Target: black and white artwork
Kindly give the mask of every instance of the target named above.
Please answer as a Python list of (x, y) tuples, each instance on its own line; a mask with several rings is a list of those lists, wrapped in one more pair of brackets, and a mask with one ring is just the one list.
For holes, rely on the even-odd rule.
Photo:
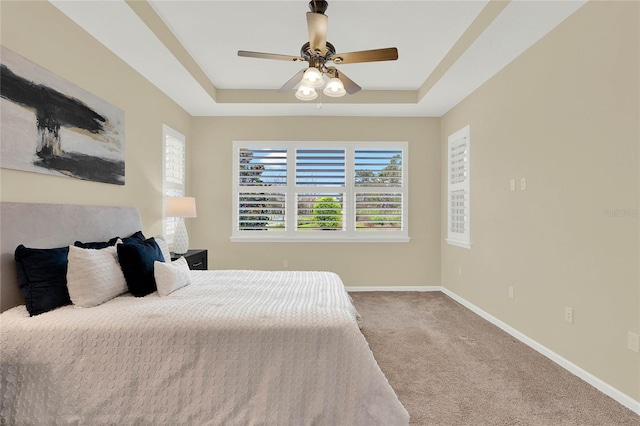
[(124, 112), (118, 108), (0, 45), (0, 167), (70, 177), (86, 180), (121, 185), (125, 184), (125, 163)]

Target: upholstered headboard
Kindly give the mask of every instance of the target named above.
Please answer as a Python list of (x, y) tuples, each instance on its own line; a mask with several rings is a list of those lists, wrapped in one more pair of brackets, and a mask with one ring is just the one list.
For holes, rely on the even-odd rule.
[(0, 202), (0, 312), (24, 303), (17, 281), (14, 256), (15, 248), (21, 244), (33, 248), (54, 248), (73, 244), (75, 240), (86, 241), (105, 241), (115, 236), (128, 236), (142, 229), (140, 214), (136, 208), (128, 207), (94, 206)]

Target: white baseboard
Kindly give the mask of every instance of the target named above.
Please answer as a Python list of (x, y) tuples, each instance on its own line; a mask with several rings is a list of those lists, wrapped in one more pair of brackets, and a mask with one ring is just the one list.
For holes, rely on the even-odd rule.
[(394, 291), (403, 291), (401, 292), (410, 291), (427, 292), (438, 291), (442, 291), (442, 286), (348, 286), (350, 287), (345, 287), (348, 292), (360, 292), (383, 291), (387, 292)]
[(578, 377), (640, 416), (640, 402), (622, 392), (600, 379), (537, 342), (476, 306), (449, 290), (441, 286), (442, 292), (478, 315), (545, 356)]
[(346, 288), (348, 292), (381, 291), (418, 291), (422, 292), (431, 291), (440, 291), (478, 315), (538, 352), (591, 385), (603, 393), (640, 416), (640, 402), (622, 392), (556, 353), (510, 326), (473, 304), (464, 299), (455, 293), (442, 286), (353, 286)]

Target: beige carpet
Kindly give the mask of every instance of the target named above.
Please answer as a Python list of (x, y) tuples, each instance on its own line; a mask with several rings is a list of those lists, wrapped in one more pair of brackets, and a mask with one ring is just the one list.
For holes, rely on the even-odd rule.
[(440, 292), (353, 292), (352, 296), (357, 309), (363, 319), (363, 332), (382, 370), (411, 416), (411, 425), (510, 425), (599, 425), (640, 425), (640, 417), (537, 352), (486, 321)]

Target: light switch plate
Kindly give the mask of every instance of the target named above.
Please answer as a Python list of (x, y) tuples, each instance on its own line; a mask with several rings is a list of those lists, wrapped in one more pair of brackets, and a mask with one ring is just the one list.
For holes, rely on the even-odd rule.
[(573, 323), (574, 318), (573, 317), (574, 313), (573, 312), (573, 308), (569, 307), (565, 307), (564, 314), (565, 321), (569, 323)]

